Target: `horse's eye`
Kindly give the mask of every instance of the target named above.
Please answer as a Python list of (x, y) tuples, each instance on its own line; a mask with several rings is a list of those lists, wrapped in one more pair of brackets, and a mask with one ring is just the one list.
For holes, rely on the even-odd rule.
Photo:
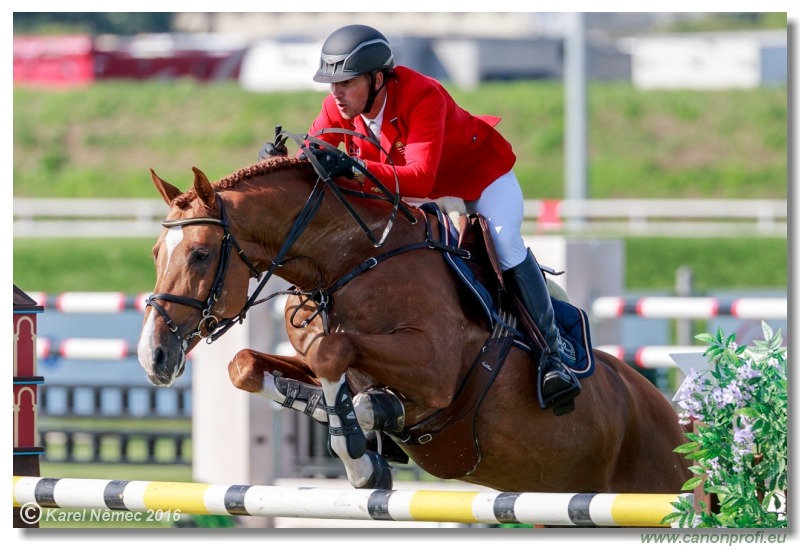
[(193, 250), (192, 257), (193, 261), (198, 262), (203, 262), (208, 258), (209, 254), (209, 250), (204, 248), (200, 249)]

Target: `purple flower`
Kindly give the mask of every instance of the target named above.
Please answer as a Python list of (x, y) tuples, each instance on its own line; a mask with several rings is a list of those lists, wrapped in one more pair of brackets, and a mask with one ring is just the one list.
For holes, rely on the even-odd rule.
[(743, 464), (743, 458), (747, 455), (752, 454), (752, 446), (755, 440), (755, 436), (752, 430), (752, 424), (748, 423), (746, 417), (740, 416), (739, 419), (742, 425), (740, 428), (735, 424), (733, 437), (734, 443), (732, 451), (734, 465), (732, 469), (736, 473), (741, 473), (744, 471)]
[(762, 372), (752, 367), (752, 362), (749, 358), (744, 364), (737, 369), (737, 379), (741, 381), (745, 381), (760, 377)]
[(740, 446), (744, 447), (745, 446), (749, 447), (753, 443), (754, 439), (754, 435), (751, 429), (753, 424), (748, 424), (745, 422), (743, 422), (743, 428), (734, 427), (734, 442)]
[(702, 420), (704, 416), (701, 411), (703, 407), (703, 403), (699, 397), (703, 390), (704, 375), (699, 373), (692, 368), (681, 385), (674, 399), (683, 411), (679, 415), (679, 423), (683, 425), (689, 424), (693, 420)]

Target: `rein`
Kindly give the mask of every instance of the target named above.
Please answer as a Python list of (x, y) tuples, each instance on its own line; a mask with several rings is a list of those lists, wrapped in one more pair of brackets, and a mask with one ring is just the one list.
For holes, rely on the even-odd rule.
[[(302, 151), (304, 156), (311, 162), (320, 179), (324, 181), (360, 226), (375, 247), (382, 247), (392, 228), (398, 211), (401, 211), (412, 224), (416, 224), (417, 220), (400, 198), (399, 182), (396, 172), (394, 173), (395, 191), (391, 191), (362, 165), (347, 154), (343, 157), (350, 166), (362, 172), (375, 186), (382, 194), (373, 194), (341, 188), (333, 182), (329, 175), (325, 171), (311, 150), (313, 146), (325, 149), (335, 154), (341, 154), (341, 150), (327, 142), (316, 137), (326, 133), (338, 133), (354, 136), (369, 141), (385, 154), (389, 164), (394, 167), (394, 163), (378, 141), (373, 138), (354, 131), (342, 128), (323, 128), (314, 135), (298, 134), (286, 131), (280, 132), (276, 137), (276, 142), (281, 138), (291, 137)], [(376, 238), (371, 230), (363, 221), (343, 195), (348, 194), (362, 198), (384, 200), (392, 203), (392, 211), (380, 239)]]

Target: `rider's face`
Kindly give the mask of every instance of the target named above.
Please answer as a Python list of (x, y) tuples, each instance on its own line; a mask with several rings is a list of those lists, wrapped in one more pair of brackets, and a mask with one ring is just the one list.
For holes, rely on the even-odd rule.
[(368, 74), (363, 74), (356, 77), (341, 82), (331, 83), (331, 94), (335, 98), (337, 107), (340, 113), (345, 119), (350, 120), (361, 114), (368, 100), (370, 79)]

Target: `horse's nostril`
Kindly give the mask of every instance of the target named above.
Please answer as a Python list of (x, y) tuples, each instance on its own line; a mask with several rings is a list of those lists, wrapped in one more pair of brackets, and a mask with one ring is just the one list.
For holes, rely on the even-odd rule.
[(153, 354), (153, 365), (155, 369), (162, 369), (166, 361), (168, 354), (163, 346), (159, 346), (154, 349)]

